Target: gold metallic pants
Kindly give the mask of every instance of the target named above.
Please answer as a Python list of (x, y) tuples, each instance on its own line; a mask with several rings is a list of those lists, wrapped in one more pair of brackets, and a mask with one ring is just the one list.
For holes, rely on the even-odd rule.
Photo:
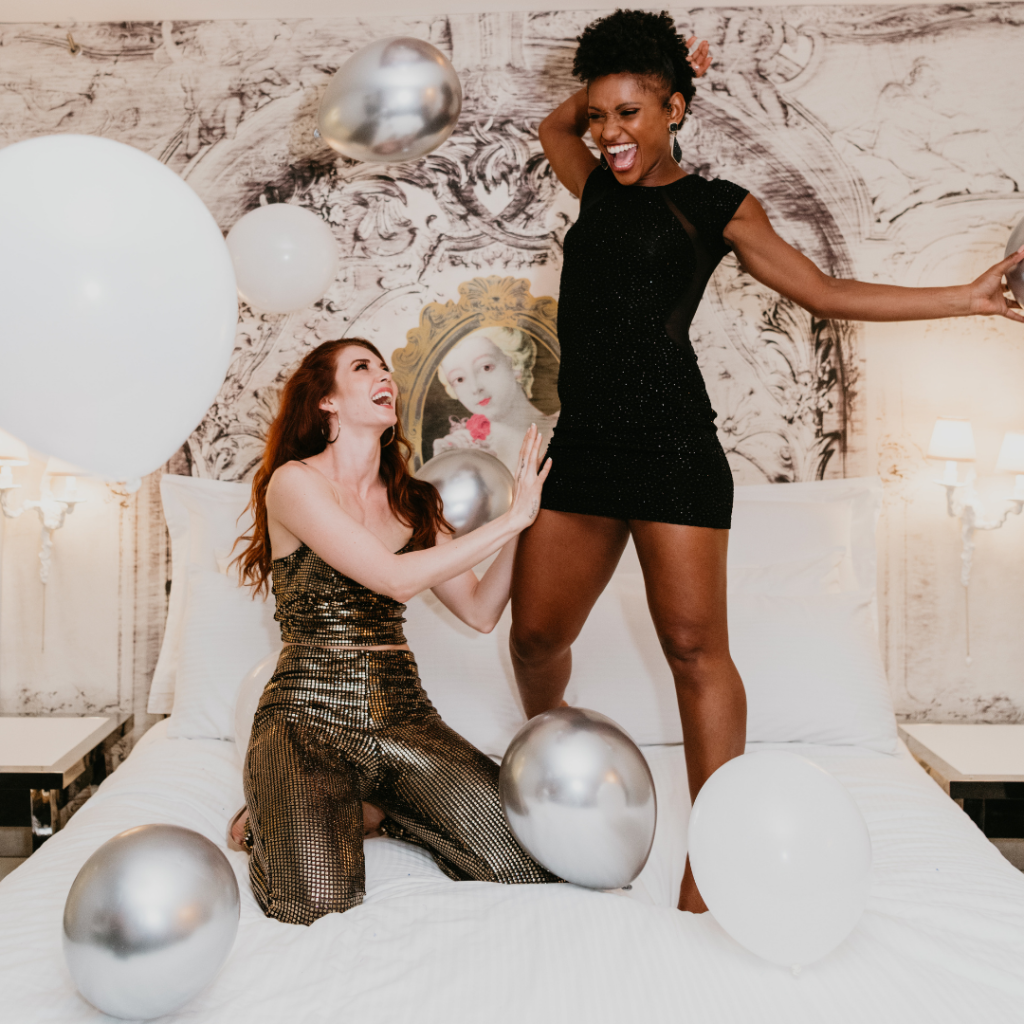
[(291, 923), (309, 924), (326, 913), (343, 911), (360, 903), (365, 893), (361, 801), (371, 802), (385, 811), (384, 833), (429, 848), (441, 868), (452, 878), (514, 883), (558, 881), (521, 850), (508, 826), (498, 799), (498, 766), (443, 723), (420, 685), (414, 657), (407, 651), (332, 650), (292, 645), (284, 649), (256, 713), (244, 771), (251, 846), (250, 877), (254, 894), (267, 916)]

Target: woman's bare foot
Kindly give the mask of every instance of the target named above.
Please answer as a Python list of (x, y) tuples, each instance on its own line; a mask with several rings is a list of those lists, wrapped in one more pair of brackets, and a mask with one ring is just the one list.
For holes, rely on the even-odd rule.
[(708, 912), (707, 907), (697, 888), (690, 866), (688, 858), (680, 889), (680, 894), (678, 906), (679, 910), (698, 914)]
[[(229, 824), (228, 845), (230, 849), (238, 851), (245, 851), (245, 833), (249, 815), (247, 808), (242, 807)], [(365, 839), (381, 835), (380, 826), (385, 816), (384, 812), (373, 805), (363, 802), (362, 806), (363, 820), (363, 832)]]

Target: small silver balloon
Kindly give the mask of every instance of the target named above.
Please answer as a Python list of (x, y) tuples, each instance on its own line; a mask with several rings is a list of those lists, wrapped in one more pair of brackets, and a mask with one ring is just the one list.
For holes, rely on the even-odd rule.
[(594, 889), (620, 888), (630, 883), (643, 870), (653, 843), (657, 816), (655, 788), (651, 772), (639, 748), (614, 721), (597, 712), (580, 708), (557, 708), (531, 719), (513, 738), (502, 761), (499, 777), (500, 799), (511, 829), (522, 846), (536, 861), (566, 881)]
[(457, 75), (445, 56), (428, 42), (410, 37), (391, 37), (373, 42), (352, 55), (333, 76), (321, 101), (317, 120), (319, 133), (332, 148), (350, 159), (380, 163), (393, 163), (418, 159), (440, 146), (454, 129), (462, 109), (462, 89)]
[(443, 502), (445, 519), (455, 528), (455, 536), (460, 536), (477, 528), (505, 513), (510, 508), (514, 489), (514, 480), (510, 472), (498, 458), (477, 448), (445, 450), (428, 461), (415, 473), (418, 478), (431, 482), (438, 488)]
[[(1018, 264), (1005, 275), (1010, 289), (1019, 304), (1024, 307), (1024, 262)], [(1017, 224), (1013, 230), (1007, 245), (1004, 258), (1011, 256), (1024, 244), (1024, 217)]]
[(83, 866), (72, 885), (64, 908), (63, 943), (67, 964), (80, 993), (101, 1012), (126, 1019), (149, 1019), (178, 1011), (212, 981), (229, 954), (237, 932), (240, 908), (238, 884), (226, 856), (216, 845), (192, 830), (167, 824), (149, 824), (124, 831), (99, 847)]

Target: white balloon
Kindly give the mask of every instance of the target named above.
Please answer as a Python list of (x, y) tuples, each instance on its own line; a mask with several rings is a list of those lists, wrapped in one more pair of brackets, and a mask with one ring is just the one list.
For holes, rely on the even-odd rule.
[(803, 758), (781, 751), (760, 751), (731, 760), (717, 770), (703, 786), (692, 808), (688, 833), (689, 858), (697, 886), (715, 920), (741, 945), (773, 963), (796, 968), (816, 961), (838, 946), (857, 925), (866, 903), (872, 856), (870, 839), (864, 818), (845, 788), (829, 774)]
[(244, 215), (229, 231), (226, 241), (234, 263), (239, 293), (253, 308), (274, 313), (286, 313), (306, 308), (322, 297), (337, 275), (339, 261), (336, 241), (328, 224), (311, 211), (295, 205), (279, 203), (257, 208)]
[(44, 136), (0, 149), (0, 424), (34, 448), (113, 479), (136, 479), (156, 469), (178, 449), (202, 419), (223, 382), (234, 344), (238, 304), (231, 260), (219, 228), (201, 200), (184, 181), (157, 160), (129, 146), (96, 136)]
[(276, 650), (262, 659), (247, 672), (240, 685), (236, 701), (234, 721), (234, 732), (236, 747), (244, 762), (256, 711), (263, 692), (277, 666), (280, 650)]

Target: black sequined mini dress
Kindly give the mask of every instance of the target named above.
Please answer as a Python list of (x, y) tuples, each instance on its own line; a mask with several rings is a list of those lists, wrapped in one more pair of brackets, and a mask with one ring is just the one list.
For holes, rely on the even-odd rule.
[(557, 511), (724, 529), (730, 528), (733, 493), (732, 474), (716, 432), (715, 417), (689, 336), (689, 327), (712, 272), (729, 249), (722, 233), (748, 192), (724, 179), (709, 180), (692, 174), (663, 187), (622, 186), (610, 170), (598, 166), (586, 181), (577, 222), (566, 232), (557, 326), (561, 350), (558, 387), (561, 410), (549, 449), (553, 467), (543, 490), (542, 507)]
[(421, 686), (414, 657), (408, 650), (361, 650), (352, 645), (404, 645), (404, 605), (341, 574), (304, 545), (290, 555), (273, 561), (273, 593), (285, 648), (258, 705), (246, 758), (243, 778), (249, 818), (250, 879), (254, 895), (266, 915), (288, 923), (309, 924), (327, 913), (344, 911), (360, 903), (365, 895), (362, 800), (385, 811), (384, 833), (428, 848), (443, 871), (454, 879), (517, 883), (558, 881), (521, 850), (507, 824), (498, 797), (498, 766), (443, 723)]

